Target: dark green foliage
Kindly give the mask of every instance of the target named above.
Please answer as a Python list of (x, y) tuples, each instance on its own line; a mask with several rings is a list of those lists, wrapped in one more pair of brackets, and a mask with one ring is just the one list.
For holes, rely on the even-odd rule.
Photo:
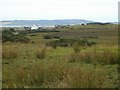
[(90, 47), (96, 44), (96, 42), (85, 40), (87, 39), (82, 40), (76, 39), (58, 39), (60, 40), (55, 40), (47, 43), (48, 46), (54, 46), (52, 45), (56, 44), (56, 46), (66, 47), (70, 46), (74, 46), (73, 45), (76, 41), (79, 45), (84, 46), (90, 46)]
[(46, 35), (42, 38), (47, 39), (59, 39), (61, 37), (57, 36), (54, 36)]
[(31, 34), (28, 36), (38, 36), (35, 34)]
[(59, 39), (61, 37), (57, 36), (53, 36), (54, 39)]
[(44, 39), (51, 39), (52, 37), (48, 35), (46, 35), (45, 34)]
[(50, 46), (54, 49), (58, 48), (57, 47), (57, 41), (53, 41), (49, 42), (45, 45)]
[(57, 30), (53, 30), (43, 29), (39, 29), (37, 30), (28, 31), (28, 33), (34, 33), (43, 32), (41, 33), (45, 32), (49, 33), (54, 32), (61, 32)]
[(3, 30), (2, 33), (2, 42), (8, 42), (6, 41), (15, 42), (22, 42), (26, 43), (30, 41), (26, 36), (26, 33), (21, 31), (16, 31), (13, 29), (9, 29), (11, 30)]

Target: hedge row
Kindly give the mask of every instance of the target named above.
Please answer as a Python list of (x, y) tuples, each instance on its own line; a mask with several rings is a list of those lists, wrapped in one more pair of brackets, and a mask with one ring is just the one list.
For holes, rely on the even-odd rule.
[(61, 39), (57, 40), (54, 40), (47, 43), (47, 46), (57, 46), (66, 47), (73, 46), (73, 44), (77, 42), (79, 45), (84, 46), (90, 46), (90, 47), (96, 44), (97, 43), (93, 41), (89, 41), (86, 39), (82, 40), (76, 39)]

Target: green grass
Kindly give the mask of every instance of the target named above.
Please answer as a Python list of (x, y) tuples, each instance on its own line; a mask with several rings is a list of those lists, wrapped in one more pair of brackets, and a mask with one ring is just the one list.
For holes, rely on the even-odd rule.
[[(36, 36), (32, 36), (28, 35), (26, 36), (30, 39), (30, 43), (14, 43), (6, 42), (8, 43), (3, 43), (2, 50), (3, 48), (3, 53), (10, 53), (7, 51), (13, 52), (17, 54), (17, 57), (13, 58), (15, 54), (10, 55), (6, 54), (3, 55), (2, 63), (3, 75), (2, 80), (3, 78), (3, 82), (2, 84), (3, 88), (115, 88), (119, 87), (118, 84), (118, 66), (117, 62), (118, 58), (117, 54), (118, 52), (117, 37), (117, 33), (116, 26), (109, 25), (105, 26), (92, 26), (88, 25), (88, 26), (76, 26), (71, 30), (61, 29), (60, 28), (61, 32), (43, 33), (36, 33), (37, 35)], [(94, 35), (93, 34), (93, 32), (96, 32), (99, 38), (86, 38), (89, 40), (95, 40), (97, 43), (97, 45), (91, 47), (85, 46), (80, 46), (80, 47), (76, 45), (75, 48), (81, 51), (76, 53), (75, 54), (76, 50), (74, 51), (73, 47), (58, 47), (55, 49), (49, 46), (42, 47), (48, 42), (52, 40), (51, 39), (47, 40), (43, 39), (44, 35), (61, 35), (62, 38), (75, 38), (75, 34), (78, 38), (82, 38), (81, 34), (82, 35), (88, 36), (88, 34)], [(80, 29), (80, 28), (84, 28), (85, 30)], [(42, 58), (38, 58), (39, 56), (41, 57), (42, 55)], [(8, 57), (8, 56), (12, 58), (5, 58)]]

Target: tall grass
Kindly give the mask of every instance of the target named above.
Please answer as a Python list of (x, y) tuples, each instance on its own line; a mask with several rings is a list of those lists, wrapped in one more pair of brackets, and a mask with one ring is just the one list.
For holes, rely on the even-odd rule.
[(79, 53), (81, 51), (79, 45), (79, 43), (75, 42), (73, 45), (73, 49), (75, 53)]
[(82, 68), (82, 67), (80, 68), (76, 67), (72, 67), (68, 70), (68, 74), (65, 81), (66, 81), (68, 86), (72, 88), (97, 88), (106, 87), (105, 85), (106, 81), (108, 83), (107, 86), (108, 87), (110, 86), (108, 85), (112, 82), (108, 79), (107, 80), (107, 75), (106, 70), (101, 69), (103, 68), (91, 69)]
[[(119, 66), (112, 64), (117, 64), (118, 60), (117, 50), (118, 52), (118, 50), (115, 45), (115, 47), (111, 46), (116, 44), (116, 36), (115, 32), (115, 37), (113, 37), (113, 30), (104, 30), (97, 28), (99, 27), (87, 27), (86, 30), (77, 30), (80, 29), (84, 29), (80, 27), (76, 28), (73, 27), (74, 30), (65, 29), (69, 32), (53, 33), (56, 35), (61, 36), (61, 38), (65, 38), (66, 39), (55, 40), (55, 43), (51, 43), (50, 47), (42, 46), (44, 44), (48, 42), (50, 40), (44, 40), (43, 41), (42, 36), (47, 34), (46, 32), (44, 33), (39, 33), (38, 36), (33, 37), (29, 36), (30, 40), (35, 42), (33, 43), (3, 43), (3, 51), (2, 53), (3, 57), (3, 61), (2, 65), (3, 73), (2, 82), (3, 88), (111, 88), (118, 87), (119, 85), (117, 86), (118, 82), (117, 67)], [(73, 43), (77, 40), (73, 38), (83, 38), (84, 36), (88, 36), (86, 38), (91, 41), (90, 42), (85, 40), (84, 41), (80, 41), (83, 46), (79, 46), (78, 43)], [(92, 44), (93, 45), (96, 43), (90, 43), (93, 39), (98, 42), (96, 46), (100, 46), (99, 50), (97, 49), (91, 49), (94, 47), (87, 47), (86, 44), (88, 45)], [(5, 64), (4, 61), (11, 62), (11, 64)], [(94, 37), (94, 35), (99, 37), (100, 38), (91, 38), (91, 36)], [(91, 28), (91, 30), (87, 30), (87, 28)], [(72, 37), (75, 41), (71, 41)], [(56, 45), (61, 47), (56, 48)], [(106, 33), (108, 37), (106, 37), (105, 33)], [(35, 60), (37, 59), (43, 59), (41, 60)], [(12, 63), (11, 60), (15, 60)], [(96, 29), (100, 29), (99, 30), (96, 31)], [(52, 45), (54, 49), (51, 48)], [(110, 52), (109, 50), (105, 49), (110, 49)], [(65, 61), (66, 59), (68, 62)], [(87, 35), (92, 35), (90, 36)], [(85, 47), (84, 49), (82, 48)], [(63, 55), (66, 54), (65, 56)], [(33, 61), (32, 63), (30, 62)]]
[(71, 54), (67, 54), (65, 57), (65, 60), (68, 62), (72, 63), (76, 62), (79, 58), (78, 55), (79, 57), (78, 53), (69, 53)]
[[(4, 75), (8, 75), (7, 73), (13, 72), (12, 73), (10, 76), (11, 77), (7, 77), (9, 81), (9, 82), (7, 81), (6, 82), (6, 78), (4, 80), (5, 85), (8, 85), (9, 89), (10, 87), (15, 88), (14, 85), (15, 84), (17, 88), (34, 87), (34, 86), (37, 87), (56, 87), (53, 84), (53, 83), (62, 81), (63, 80), (63, 76), (66, 69), (64, 65), (60, 65), (60, 63), (56, 62), (49, 62), (49, 64), (39, 63), (40, 64), (36, 63), (34, 64), (30, 70), (29, 70), (24, 67), (25, 68), (21, 67), (13, 69), (13, 71), (10, 71), (6, 69), (8, 71), (4, 71)], [(12, 83), (8, 83), (10, 82), (11, 82)], [(7, 87), (7, 86), (3, 86), (6, 87)]]
[(118, 53), (112, 52), (108, 50), (106, 50), (106, 51), (98, 53), (97, 55), (98, 61), (99, 62), (103, 64), (117, 64), (118, 62)]
[(111, 87), (111, 83), (114, 81), (111, 81), (108, 77), (108, 70), (104, 68), (100, 67), (94, 68), (90, 68), (90, 69), (86, 67), (82, 66), (79, 67), (75, 66), (72, 67), (66, 63), (61, 62), (49, 61), (49, 64), (45, 63), (37, 63), (33, 64), (33, 66), (29, 70), (25, 68), (21, 67), (13, 69), (13, 71), (4, 71), (4, 75), (6, 75), (8, 76), (8, 72), (12, 72), (13, 73), (9, 76), (11, 77), (7, 77), (7, 81), (5, 78), (4, 80), (4, 84), (7, 85), (3, 87), (14, 88), (24, 88), (28, 87), (29, 88), (33, 87), (52, 88), (96, 88), (107, 87)]
[(67, 61), (72, 62), (81, 62), (95, 64), (106, 64), (104, 65), (109, 64), (117, 64), (118, 62), (118, 54), (109, 50), (106, 50), (101, 52), (95, 51), (87, 51), (79, 53), (75, 53), (67, 54), (65, 60), (67, 57)]
[(46, 54), (46, 46), (42, 46), (40, 50), (36, 52), (36, 58), (41, 59), (45, 58)]
[(11, 49), (7, 50), (3, 50), (2, 53), (2, 58), (5, 59), (13, 59), (18, 57), (18, 52), (16, 50), (12, 50)]

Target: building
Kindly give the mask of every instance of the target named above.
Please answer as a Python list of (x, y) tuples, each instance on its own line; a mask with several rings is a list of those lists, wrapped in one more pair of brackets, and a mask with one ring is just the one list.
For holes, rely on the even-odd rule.
[(35, 30), (39, 29), (39, 28), (35, 23), (31, 28), (31, 30)]

